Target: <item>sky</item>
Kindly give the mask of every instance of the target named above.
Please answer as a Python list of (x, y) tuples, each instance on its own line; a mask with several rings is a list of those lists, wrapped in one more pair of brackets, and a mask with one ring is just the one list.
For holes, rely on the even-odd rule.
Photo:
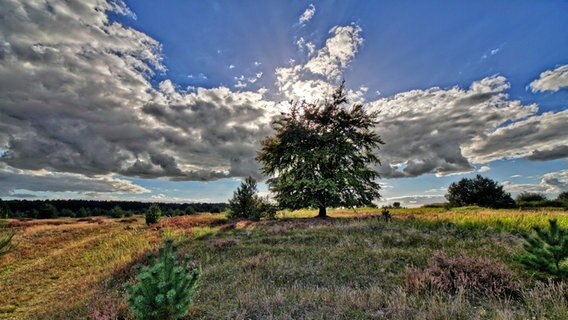
[(367, 111), (380, 111), (380, 122), (375, 129), (386, 143), (379, 151), (383, 203), (401, 202), (405, 207), (443, 201), (449, 183), (479, 174), (495, 179), (514, 195), (522, 191), (546, 193), (550, 198), (568, 189), (568, 1), (256, 1), (87, 1), (5, 0), (0, 3), (0, 197), (4, 199), (115, 199), (184, 202), (218, 202), (228, 200), (244, 176), (258, 178), (261, 194), (269, 194), (258, 164), (254, 159), (261, 140), (272, 133), (271, 121), (290, 107), (289, 101), (321, 101), (344, 79), (350, 102), (363, 104)]

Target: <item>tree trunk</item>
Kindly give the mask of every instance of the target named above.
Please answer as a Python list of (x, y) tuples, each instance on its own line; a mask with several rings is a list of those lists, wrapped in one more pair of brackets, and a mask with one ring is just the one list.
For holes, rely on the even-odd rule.
[(327, 216), (326, 211), (326, 207), (324, 206), (320, 207), (319, 208), (318, 218), (326, 218)]

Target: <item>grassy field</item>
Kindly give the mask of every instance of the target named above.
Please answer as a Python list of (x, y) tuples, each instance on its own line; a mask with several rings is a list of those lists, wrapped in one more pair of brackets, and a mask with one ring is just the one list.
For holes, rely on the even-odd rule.
[[(545, 284), (538, 281), (516, 261), (515, 256), (522, 251), (522, 239), (518, 234), (536, 225), (546, 225), (549, 218), (556, 218), (562, 226), (568, 227), (568, 213), (564, 211), (541, 210), (537, 211), (491, 210), (476, 208), (456, 209), (449, 211), (434, 209), (391, 209), (393, 220), (388, 222), (377, 219), (380, 209), (330, 210), (330, 220), (311, 219), (317, 212), (308, 210), (280, 213), (277, 221), (246, 222), (231, 223), (221, 215), (205, 214), (164, 219), (158, 226), (146, 227), (141, 219), (76, 219), (12, 223), (17, 232), (17, 249), (0, 259), (0, 319), (115, 319), (130, 316), (124, 301), (124, 284), (133, 278), (132, 266), (137, 262), (144, 262), (145, 253), (153, 249), (164, 238), (175, 238), (202, 270), (201, 282), (188, 318), (205, 319), (565, 319), (568, 312), (568, 283)], [(523, 294), (517, 299), (488, 295), (473, 295), (463, 289), (452, 295), (442, 291), (414, 292), (407, 285), (410, 271), (424, 269), (437, 251), (453, 256), (463, 253), (475, 258), (484, 257), (509, 270)]]

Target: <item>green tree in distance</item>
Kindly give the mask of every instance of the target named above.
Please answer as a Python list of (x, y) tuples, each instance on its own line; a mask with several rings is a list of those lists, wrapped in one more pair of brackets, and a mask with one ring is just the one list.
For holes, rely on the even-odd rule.
[(262, 147), (257, 156), (257, 160), (262, 164), (263, 173), (270, 177), (267, 181), (281, 208), (295, 209), (310, 207), (319, 209), (318, 217), (327, 217), (326, 207), (371, 205), (373, 200), (380, 198), (378, 181), (379, 176), (373, 166), (381, 163), (375, 153), (383, 141), (373, 130), (378, 121), (378, 112), (367, 113), (359, 103), (349, 108), (343, 106), (347, 101), (343, 83), (332, 95), (331, 99), (318, 103), (295, 103), (289, 113), (283, 113), (273, 124), (275, 134), (264, 139), (261, 143)]
[(448, 188), (448, 193), (446, 194), (446, 198), (449, 202), (451, 206), (457, 207), (462, 206), (475, 205), (483, 207), (498, 208), (506, 208), (514, 205), (514, 202), (509, 193), (507, 193), (503, 190), (503, 186), (499, 185), (496, 181), (477, 175), (474, 179), (464, 178), (457, 182), (452, 183)]

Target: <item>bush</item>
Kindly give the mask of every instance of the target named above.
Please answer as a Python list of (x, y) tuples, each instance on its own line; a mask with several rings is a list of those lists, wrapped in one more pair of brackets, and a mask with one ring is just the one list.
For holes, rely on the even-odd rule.
[(53, 219), (58, 217), (58, 213), (57, 209), (51, 204), (47, 203), (40, 207), (40, 208), (37, 214), (37, 218), (40, 219)]
[(392, 206), (392, 207), (396, 209), (401, 208), (401, 206), (400, 202), (394, 202)]
[(543, 201), (547, 200), (546, 196), (544, 194), (540, 193), (522, 192), (515, 199), (517, 203), (520, 202), (528, 202), (539, 201)]
[(177, 249), (172, 240), (166, 240), (164, 244), (160, 247), (158, 254), (151, 266), (142, 267), (137, 276), (137, 282), (128, 287), (128, 296), (127, 301), (130, 308), (137, 319), (142, 320), (165, 319), (163, 320), (178, 319), (186, 315), (199, 278), (199, 272), (189, 265), (187, 255), (182, 262), (178, 257)]
[(185, 215), (192, 215), (197, 213), (195, 209), (194, 210), (193, 206), (189, 205), (185, 208)]
[(145, 214), (145, 220), (147, 225), (155, 224), (155, 223), (159, 222), (160, 219), (162, 214), (161, 211), (160, 207), (158, 205), (152, 204), (148, 209)]
[(78, 218), (83, 218), (89, 216), (89, 214), (85, 208), (81, 208), (80, 210), (76, 212), (75, 217)]
[(475, 258), (467, 256), (463, 254), (456, 257), (450, 257), (443, 253), (435, 253), (426, 269), (416, 269), (409, 272), (406, 281), (406, 287), (409, 291), (418, 292), (425, 292), (431, 290), (437, 290), (455, 295), (461, 289), (474, 296), (492, 295), (499, 297), (506, 297), (519, 298), (521, 295), (521, 288), (518, 282), (513, 280), (512, 273), (504, 266), (494, 261), (483, 258)]
[(548, 230), (544, 230), (537, 226), (533, 228), (535, 234), (524, 234), (523, 236), (526, 241), (524, 245), (526, 252), (519, 256), (520, 262), (528, 268), (535, 271), (546, 274), (558, 279), (568, 278), (568, 229), (560, 227), (555, 219), (549, 221), (549, 226)]
[(119, 206), (115, 206), (114, 208), (110, 210), (109, 215), (110, 217), (115, 218), (122, 218), (124, 214), (124, 213), (121, 207)]
[(474, 179), (464, 178), (457, 182), (452, 183), (448, 188), (448, 193), (446, 194), (446, 198), (452, 207), (460, 207), (472, 205), (494, 208), (505, 208), (514, 206), (514, 202), (509, 193), (507, 193), (503, 190), (503, 186), (499, 185), (496, 181), (477, 175)]

